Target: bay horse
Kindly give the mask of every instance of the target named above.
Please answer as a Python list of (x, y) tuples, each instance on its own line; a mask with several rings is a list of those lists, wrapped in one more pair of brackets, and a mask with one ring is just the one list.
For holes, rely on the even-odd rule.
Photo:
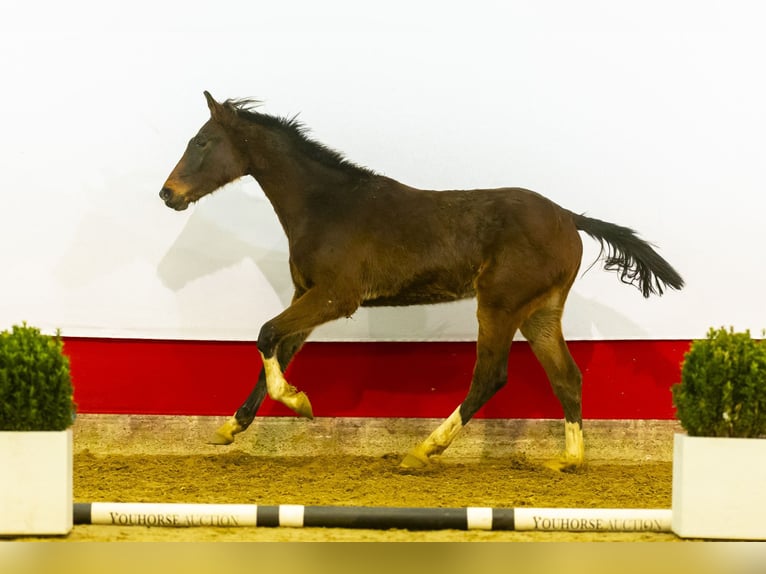
[(430, 456), (442, 453), (474, 415), (507, 381), (508, 354), (515, 334), (519, 329), (541, 364), (564, 411), (565, 449), (558, 468), (576, 468), (584, 462), (581, 398), (582, 377), (563, 336), (561, 322), (565, 302), (580, 267), (582, 252), (580, 230), (599, 242), (605, 269), (617, 272), (622, 282), (636, 286), (645, 297), (684, 287), (683, 280), (673, 267), (631, 229), (567, 210), (532, 190), (515, 188), (437, 191), (416, 189), (351, 162), (341, 154), (310, 138), (305, 127), (294, 118), (275, 117), (258, 111), (260, 101), (244, 99), (219, 102), (204, 91), (211, 117), (192, 139), (158, 194), (168, 207), (179, 211), (228, 183), (247, 175), (254, 177), (269, 200), (285, 232), (289, 247), (289, 267), (294, 288), (293, 300), (285, 310), (261, 326), (256, 344), (264, 364), (252, 392), (236, 412), (218, 429), (210, 442), (226, 445), (251, 424), (266, 394), (305, 417), (314, 418), (309, 398), (286, 381), (283, 372), (314, 328), (328, 321), (350, 316), (361, 306), (396, 306), (437, 303), (476, 297), (478, 325), (475, 368), (464, 401), (426, 439), (406, 454), (399, 466), (416, 469), (428, 465)]

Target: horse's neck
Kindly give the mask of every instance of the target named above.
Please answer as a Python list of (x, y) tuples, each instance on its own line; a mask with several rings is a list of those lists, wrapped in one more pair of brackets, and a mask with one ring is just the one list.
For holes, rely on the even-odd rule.
[(316, 162), (287, 154), (281, 154), (266, 160), (264, 170), (257, 170), (252, 174), (271, 203), (289, 239), (295, 229), (308, 221), (313, 220), (311, 196), (324, 195), (328, 201), (335, 201), (329, 196), (338, 195), (337, 201), (342, 201), (341, 196), (349, 189), (352, 178), (347, 174)]

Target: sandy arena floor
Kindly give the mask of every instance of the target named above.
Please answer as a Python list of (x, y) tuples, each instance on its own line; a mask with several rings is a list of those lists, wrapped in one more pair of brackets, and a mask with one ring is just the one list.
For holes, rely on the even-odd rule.
[[(76, 502), (158, 502), (388, 506), (435, 507), (481, 506), (486, 507), (671, 508), (671, 462), (623, 463), (591, 463), (579, 473), (561, 473), (545, 467), (542, 461), (534, 461), (523, 456), (467, 462), (438, 460), (428, 470), (414, 473), (398, 469), (400, 455), (364, 456), (264, 457), (238, 452), (223, 451), (219, 454), (153, 456), (76, 454), (74, 464), (74, 493)], [(473, 531), (446, 530), (430, 531), (249, 527), (227, 528), (162, 528), (158, 527), (77, 525), (65, 540), (78, 541), (507, 541), (536, 540), (670, 541), (678, 539), (671, 533), (593, 533)]]

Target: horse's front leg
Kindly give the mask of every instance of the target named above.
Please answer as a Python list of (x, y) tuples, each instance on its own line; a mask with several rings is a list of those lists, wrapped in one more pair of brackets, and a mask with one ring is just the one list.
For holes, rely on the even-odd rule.
[[(260, 406), (267, 393), (266, 376), (266, 369), (262, 368), (256, 384), (248, 397), (232, 417), (216, 430), (210, 440), (212, 444), (226, 445), (233, 443), (235, 435), (247, 429), (253, 421)], [(286, 370), (287, 366), (309, 336), (310, 331), (305, 331), (285, 338), (279, 346), (277, 354), (282, 370)]]
[(265, 374), (262, 369), (255, 386), (246, 400), (240, 407), (233, 416), (232, 416), (214, 432), (209, 441), (211, 444), (224, 445), (231, 444), (234, 440), (234, 436), (239, 433), (244, 431), (253, 421), (258, 408), (259, 408), (266, 394)]
[(284, 376), (283, 371), (276, 356), (268, 358), (261, 352), (266, 380), (266, 387), (270, 398), (280, 402), (301, 416), (309, 419), (313, 419), (313, 410), (310, 402), (307, 396), (303, 391), (299, 391), (292, 385), (287, 382)]
[(326, 322), (343, 317), (350, 317), (358, 307), (362, 297), (355, 295), (348, 287), (348, 283), (339, 288), (326, 288), (314, 287), (299, 297), (283, 312), (263, 325), (259, 334), (258, 345), (263, 361), (266, 387), (269, 397), (282, 403), (300, 415), (309, 418), (313, 418), (313, 411), (307, 396), (286, 381), (283, 372), (283, 366), (278, 356), (278, 351), (284, 342), (291, 339), (297, 333), (307, 332)]

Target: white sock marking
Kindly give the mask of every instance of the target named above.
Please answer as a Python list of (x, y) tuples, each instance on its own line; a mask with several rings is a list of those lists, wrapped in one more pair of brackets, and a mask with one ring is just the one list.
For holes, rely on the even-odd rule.
[(451, 443), (463, 427), (462, 420), (460, 413), (460, 407), (458, 407), (421, 445), (426, 455), (429, 456), (432, 454), (443, 452)]
[(566, 456), (568, 460), (580, 462), (584, 461), (584, 444), (581, 423), (573, 422), (574, 423), (565, 422), (565, 434)]
[(282, 398), (288, 394), (289, 386), (281, 370), (276, 356), (268, 359), (261, 354), (266, 377), (266, 384), (269, 397), (274, 400), (282, 402)]

